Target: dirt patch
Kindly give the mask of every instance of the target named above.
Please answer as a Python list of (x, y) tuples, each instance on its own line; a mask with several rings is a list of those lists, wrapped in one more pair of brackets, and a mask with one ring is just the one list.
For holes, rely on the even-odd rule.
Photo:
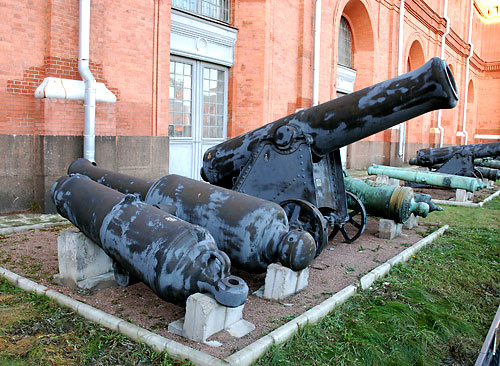
[[(413, 188), (414, 193), (421, 193), (430, 194), (433, 199), (440, 200), (455, 200), (456, 195), (455, 190), (449, 189), (443, 189), (429, 186), (429, 188)], [(471, 201), (474, 203), (478, 203), (482, 201), (499, 190), (500, 190), (500, 186), (494, 184), (493, 188), (484, 189), (474, 192), (474, 194)]]
[(141, 283), (126, 288), (115, 287), (97, 291), (89, 291), (75, 290), (55, 284), (51, 279), (58, 273), (57, 252), (57, 236), (64, 228), (42, 229), (7, 235), (0, 239), (0, 265), (62, 293), (169, 338), (218, 357), (225, 357), (253, 342), (270, 331), (321, 302), (346, 286), (354, 283), (363, 275), (422, 238), (422, 232), (428, 230), (424, 225), (411, 230), (403, 229), (403, 234), (392, 241), (377, 238), (378, 224), (377, 219), (369, 217), (365, 233), (352, 244), (346, 244), (339, 241), (340, 237), (335, 238), (310, 267), (309, 284), (305, 290), (280, 302), (264, 300), (252, 294), (264, 284), (265, 274), (255, 275), (233, 268), (231, 272), (245, 280), (250, 288), (250, 294), (244, 309), (244, 318), (256, 325), (256, 329), (248, 335), (239, 339), (233, 339), (223, 332), (215, 335), (210, 339), (222, 341), (224, 346), (216, 348), (193, 342), (167, 332), (167, 324), (184, 316), (184, 308), (166, 302), (158, 298), (151, 290)]

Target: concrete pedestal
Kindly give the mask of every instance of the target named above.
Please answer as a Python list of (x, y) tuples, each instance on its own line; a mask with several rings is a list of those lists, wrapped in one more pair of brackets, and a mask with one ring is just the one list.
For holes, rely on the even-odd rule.
[(402, 229), (403, 224), (396, 224), (394, 220), (386, 219), (380, 219), (379, 224), (379, 238), (392, 240), (393, 239), (398, 236), (401, 235)]
[(168, 325), (168, 331), (175, 334), (180, 335), (196, 342), (204, 342), (213, 346), (220, 346), (220, 343), (215, 341), (207, 342), (207, 338), (220, 331), (225, 330), (234, 337), (238, 338), (244, 336), (256, 328), (253, 324), (243, 319), (242, 313), (244, 305), (234, 308), (226, 307), (218, 303), (211, 295), (196, 293), (188, 297), (186, 304), (186, 310), (185, 317), (173, 322)]
[(267, 299), (280, 300), (297, 293), (307, 287), (308, 283), (309, 269), (308, 267), (298, 272), (294, 271), (289, 268), (274, 263), (268, 266), (265, 280), (265, 284), (263, 292), (263, 297)]
[(412, 213), (410, 216), (410, 217), (403, 225), (404, 228), (407, 229), (412, 229), (418, 226), (418, 216), (416, 216)]
[(398, 179), (388, 177), (390, 176), (382, 175), (377, 175), (376, 179), (376, 183), (378, 183), (393, 186), (399, 186), (400, 184), (400, 180)]
[(54, 280), (59, 283), (73, 288), (92, 289), (96, 289), (110, 287), (116, 285), (113, 272), (113, 262), (100, 247), (80, 232), (69, 229), (61, 232), (58, 237), (58, 254), (59, 274), (54, 277)]

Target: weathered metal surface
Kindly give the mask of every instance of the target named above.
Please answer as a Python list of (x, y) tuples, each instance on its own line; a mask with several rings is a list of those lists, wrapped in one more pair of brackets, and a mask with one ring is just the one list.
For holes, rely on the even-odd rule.
[(67, 173), (70, 174), (81, 174), (86, 176), (99, 183), (125, 194), (133, 193), (134, 194), (138, 194), (143, 201), (153, 182), (155, 181), (146, 180), (120, 173), (111, 171), (97, 167), (95, 163), (91, 163), (88, 159), (80, 158), (74, 161), (69, 167)]
[(206, 229), (193, 225), (139, 200), (138, 196), (126, 195), (97, 183), (82, 175), (74, 175), (69, 177), (61, 177), (52, 188), (52, 199), (59, 213), (68, 219), (86, 235), (100, 246), (115, 263), (115, 275), (119, 284), (127, 285), (139, 280), (151, 288), (160, 298), (173, 303), (184, 304), (188, 296), (197, 292), (210, 292), (220, 304), (233, 307), (244, 304), (249, 290), (244, 280), (230, 274), (230, 261), (227, 255), (217, 248), (215, 241)]
[(443, 211), (443, 208), (435, 204), (432, 200), (432, 199), (431, 195), (422, 193), (414, 193), (414, 198), (416, 202), (421, 202), (426, 203), (429, 207), (429, 212), (438, 211)]
[(474, 166), (474, 158), (491, 157), (500, 154), (500, 142), (475, 144), (459, 146), (454, 146), (439, 148), (428, 148), (417, 151), (417, 157), (409, 160), (410, 164), (423, 166), (433, 168), (434, 171), (441, 173), (480, 178), (485, 176), (492, 177), (496, 172), (481, 171)]
[[(250, 272), (264, 272), (269, 264), (277, 262), (296, 271), (306, 268), (312, 261), (319, 250), (315, 241), (310, 234), (299, 227), (289, 225), (285, 211), (275, 203), (177, 175), (164, 176), (151, 184), (140, 179), (120, 174), (116, 177), (114, 172), (97, 168), (88, 161), (79, 159), (71, 165), (70, 170), (87, 175), (97, 182), (101, 182), (111, 188), (137, 194), (148, 203), (193, 224), (206, 228), (213, 235), (218, 247), (228, 255), (233, 265)], [(147, 191), (140, 190), (147, 186)]]
[(496, 169), (500, 169), (500, 160), (491, 159), (481, 158), (476, 158), (478, 159), (474, 159), (474, 164), (477, 165), (484, 167), (487, 167)]
[(209, 149), (204, 154), (202, 172), (203, 179), (213, 184), (231, 189), (241, 170), (251, 158), (257, 146), (262, 139), (274, 140), (274, 148), (278, 151), (288, 152), (294, 148), (295, 141), (300, 137), (306, 137), (314, 156), (321, 157), (337, 149), (432, 110), (454, 107), (459, 99), (452, 74), (445, 61), (439, 58), (433, 58), (423, 66), (411, 72), (308, 109), (297, 112), (242, 135), (228, 140)]
[(149, 204), (167, 204), (173, 208), (174, 215), (208, 229), (214, 237), (219, 248), (228, 254), (233, 264), (238, 267), (250, 272), (264, 272), (269, 264), (279, 261), (285, 266), (297, 271), (306, 268), (313, 260), (317, 251), (316, 243), (309, 233), (298, 227), (290, 228), (285, 211), (278, 205), (272, 202), (177, 175), (168, 175), (157, 180), (150, 189), (145, 199)]
[(442, 187), (463, 189), (472, 192), (485, 188), (486, 186), (481, 179), (433, 172), (426, 172), (373, 164), (368, 169), (368, 174), (375, 175), (385, 175), (392, 178), (401, 179), (410, 182), (420, 183)]
[(407, 187), (383, 185), (369, 180), (361, 180), (346, 176), (345, 181), (346, 190), (356, 195), (362, 201), (365, 208), (370, 215), (393, 220), (397, 223), (404, 223), (409, 219), (411, 214), (426, 217), (429, 212), (429, 206), (425, 203), (415, 201), (412, 188)]
[(500, 154), (500, 142), (494, 142), (490, 143), (474, 144), (464, 145), (460, 145), (438, 148), (430, 148), (418, 150), (415, 158), (410, 159), (409, 163), (413, 165), (425, 166), (426, 167), (431, 167), (435, 165), (445, 163), (455, 155), (466, 156), (470, 156), (474, 159), (477, 158), (494, 157)]
[[(317, 207), (324, 214), (327, 225), (334, 227), (332, 233), (342, 232), (348, 242), (362, 234), (365, 226), (361, 221), (355, 221), (348, 211), (339, 148), (434, 109), (455, 107), (458, 99), (456, 87), (451, 71), (442, 59), (434, 58), (419, 69), (314, 107), (300, 111), (212, 147), (205, 152), (201, 172), (203, 179), (213, 184), (269, 200), (278, 203), (291, 200), (304, 200)], [(346, 225), (355, 222), (361, 225), (355, 234), (344, 235), (346, 231), (341, 229)], [(323, 225), (322, 221), (317, 221), (312, 227)], [(318, 241), (318, 236), (312, 233)]]
[(498, 169), (494, 169), (485, 167), (477, 166), (479, 167), (475, 167), (475, 170), (484, 178), (494, 181), (500, 179), (500, 170)]

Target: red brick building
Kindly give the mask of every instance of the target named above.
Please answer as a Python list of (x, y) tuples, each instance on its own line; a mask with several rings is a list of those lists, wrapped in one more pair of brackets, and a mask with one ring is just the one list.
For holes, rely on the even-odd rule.
[[(430, 113), (408, 122), (405, 139), (400, 141), (399, 129), (390, 129), (348, 147), (346, 159), (347, 167), (364, 167), (372, 162), (396, 164), (413, 156), (416, 149), (427, 146), (500, 141), (500, 20), (498, 0), (353, 0), (279, 1), (199, 0), (103, 1), (91, 0), (90, 68), (96, 80), (111, 99), (98, 98), (95, 121), (96, 161), (101, 166), (140, 176), (154, 178), (173, 172), (197, 177), (202, 153), (208, 146), (237, 135), (317, 102), (321, 103), (418, 67), (432, 57), (443, 55), (453, 71), (461, 99), (456, 109)], [(79, 0), (3, 0), (0, 5), (4, 21), (0, 25), (0, 185), (0, 212), (22, 211), (36, 203), (50, 212), (49, 188), (74, 158), (82, 155), (84, 110), (82, 98), (69, 96), (83, 91), (78, 70)], [(314, 86), (315, 48), (319, 77)], [(312, 95), (317, 90), (317, 101)]]

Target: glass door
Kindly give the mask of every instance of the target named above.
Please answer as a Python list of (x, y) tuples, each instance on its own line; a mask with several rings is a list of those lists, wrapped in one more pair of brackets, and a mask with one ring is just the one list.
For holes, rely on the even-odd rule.
[(203, 153), (210, 147), (224, 141), (227, 135), (227, 98), (228, 68), (195, 60), (186, 59), (172, 56), (170, 66), (169, 115), (169, 122), (168, 133), (170, 138), (169, 167), (170, 174), (178, 174), (199, 180)]

